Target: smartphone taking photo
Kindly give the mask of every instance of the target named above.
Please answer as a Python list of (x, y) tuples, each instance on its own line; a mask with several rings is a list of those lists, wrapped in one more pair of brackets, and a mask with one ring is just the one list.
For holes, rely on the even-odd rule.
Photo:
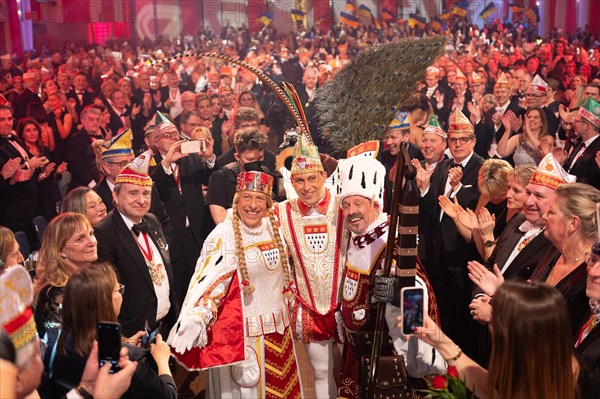
[(404, 287), (401, 291), (401, 302), (402, 324), (402, 333), (405, 335), (414, 335), (414, 328), (419, 327), (423, 327), (424, 323), (424, 312), (426, 308), (426, 297), (423, 287)]
[(97, 325), (98, 351), (99, 366), (102, 367), (106, 362), (110, 362), (111, 366), (110, 373), (112, 374), (120, 370), (118, 364), (120, 356), (121, 344), (120, 326), (118, 323), (108, 322), (99, 322)]
[(201, 149), (201, 145), (200, 141), (186, 141), (188, 142), (184, 142), (181, 144), (181, 148), (180, 150), (182, 154), (200, 153)]

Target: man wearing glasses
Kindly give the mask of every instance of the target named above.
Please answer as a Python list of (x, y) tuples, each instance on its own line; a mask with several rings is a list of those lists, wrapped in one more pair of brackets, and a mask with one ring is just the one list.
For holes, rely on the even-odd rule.
[(558, 129), (558, 124), (559, 122), (557, 116), (550, 109), (546, 107), (548, 92), (548, 84), (538, 75), (535, 76), (528, 88), (525, 97), (525, 101), (527, 109), (538, 107), (542, 108), (546, 116), (548, 127), (547, 134), (554, 136)]
[[(101, 177), (101, 181), (92, 189), (99, 195), (106, 207), (108, 213), (114, 208), (113, 197), (113, 193), (115, 186), (115, 182), (121, 170), (134, 160), (134, 153), (132, 149), (132, 143), (133, 135), (129, 129), (107, 141), (97, 140), (94, 145), (95, 151), (99, 158), (97, 163)], [(150, 213), (154, 214), (159, 220), (168, 242), (170, 242), (172, 232), (172, 228), (169, 219), (159, 195), (155, 187), (152, 187)]]
[(431, 232), (424, 239), (430, 242), (426, 268), (438, 300), (443, 329), (452, 339), (460, 342), (459, 346), (466, 352), (473, 354), (477, 347), (475, 329), (469, 327), (473, 322), (468, 311), (470, 300), (471, 284), (466, 270), (467, 261), (477, 257), (475, 247), (466, 242), (460, 235), (452, 218), (443, 212), (438, 201), (438, 196), (446, 196), (465, 208), (475, 209), (480, 195), (477, 185), (478, 174), (484, 159), (473, 151), (476, 143), (474, 128), (464, 114), (459, 110), (455, 110), (450, 116), (448, 136), (448, 146), (452, 158), (441, 162), (436, 168), (434, 173), (426, 171), (418, 163), (412, 162), (417, 168), (417, 184), (421, 190), (420, 206), (426, 216), (421, 218), (421, 223), (431, 223), (431, 226), (424, 226), (423, 231)]

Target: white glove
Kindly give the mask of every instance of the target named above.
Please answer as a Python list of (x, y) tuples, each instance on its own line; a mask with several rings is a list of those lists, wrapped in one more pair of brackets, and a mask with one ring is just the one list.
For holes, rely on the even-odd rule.
[(197, 316), (189, 317), (179, 320), (175, 326), (175, 333), (172, 338), (170, 345), (175, 348), (176, 352), (182, 354), (193, 347), (204, 347), (207, 343), (207, 337), (205, 324), (201, 317)]

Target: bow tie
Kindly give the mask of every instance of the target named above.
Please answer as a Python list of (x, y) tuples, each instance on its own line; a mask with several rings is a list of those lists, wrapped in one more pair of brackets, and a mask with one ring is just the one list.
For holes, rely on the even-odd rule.
[(148, 233), (149, 231), (147, 223), (143, 220), (138, 224), (134, 224), (131, 228), (131, 229), (137, 237), (140, 233), (145, 232), (143, 233)]
[(450, 167), (451, 168), (458, 167), (462, 169), (463, 169), (463, 165), (461, 163), (451, 162)]

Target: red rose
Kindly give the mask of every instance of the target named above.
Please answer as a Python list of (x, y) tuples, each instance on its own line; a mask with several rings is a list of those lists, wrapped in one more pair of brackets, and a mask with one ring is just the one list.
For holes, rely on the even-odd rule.
[(449, 366), (447, 371), (447, 375), (454, 378), (459, 378), (459, 374), (455, 366)]
[(445, 377), (443, 376), (434, 376), (432, 383), (432, 388), (435, 389), (445, 389), (446, 387), (447, 381)]

